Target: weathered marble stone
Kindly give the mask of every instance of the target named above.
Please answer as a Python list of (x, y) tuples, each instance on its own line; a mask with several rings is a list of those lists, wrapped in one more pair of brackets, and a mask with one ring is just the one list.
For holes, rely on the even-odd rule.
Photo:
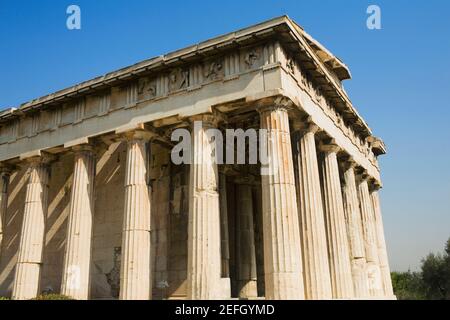
[[(387, 153), (383, 141), (373, 135), (369, 127), (356, 111), (341, 83), (350, 77), (349, 69), (293, 21), (283, 16), (130, 66), (0, 112), (0, 295), (21, 299), (31, 298), (40, 293), (62, 293), (80, 299), (194, 299), (239, 298), (293, 299), (390, 298), (392, 293), (378, 194), (374, 192), (381, 183), (378, 157)], [(256, 164), (217, 163), (210, 161), (220, 153), (220, 136), (212, 137), (211, 128), (221, 132), (240, 129), (244, 136), (232, 138), (249, 148), (248, 152), (235, 145), (236, 156), (248, 160), (258, 154)], [(177, 134), (196, 120), (202, 121), (202, 129), (187, 132), (191, 164), (174, 162), (171, 157)], [(315, 141), (332, 141), (339, 149), (339, 159), (329, 150), (319, 163)], [(336, 161), (353, 158), (355, 167), (367, 176), (356, 184), (354, 168), (343, 166), (340, 173)], [(239, 176), (255, 177), (251, 187), (233, 184)], [(90, 144), (109, 148), (96, 148), (95, 155), (83, 146)], [(219, 182), (218, 166), (225, 170)], [(257, 143), (247, 138), (259, 134)], [(349, 275), (349, 263), (353, 282), (353, 295)]]
[(374, 210), (376, 228), (378, 253), (381, 275), (384, 293), (384, 297), (394, 299), (396, 299), (394, 295), (392, 284), (391, 275), (389, 266), (384, 231), (378, 189), (374, 189), (370, 194)]
[(125, 185), (125, 204), (122, 239), (122, 254), (121, 265), (120, 300), (147, 300), (151, 298), (150, 257), (151, 242), (150, 241), (150, 197), (147, 182), (147, 155), (146, 144), (149, 138), (147, 132), (143, 131), (132, 131), (125, 134), (127, 141), (127, 151)]
[(267, 171), (261, 176), (263, 208), (264, 265), (265, 277), (265, 293), (267, 299), (304, 299), (304, 292), (302, 268), (302, 260), (296, 196), (288, 113), (285, 107), (276, 105), (272, 107), (267, 107), (260, 110), (261, 128), (267, 130), (267, 136), (266, 147), (268, 151), (268, 160)]
[(299, 203), (298, 213), (299, 215), (305, 288), (306, 299), (316, 300), (332, 298), (332, 292), (330, 271), (327, 248), (327, 243), (321, 190), (317, 156), (315, 139), (314, 134), (320, 129), (315, 125), (306, 124), (306, 127), (297, 132), (295, 149), (296, 163), (297, 188)]
[(197, 130), (193, 124), (191, 132), (192, 142), (190, 173), (190, 194), (188, 236), (188, 259), (187, 263), (188, 299), (217, 299), (220, 294), (220, 267), (221, 263), (220, 252), (220, 207), (218, 189), (218, 171), (217, 164), (212, 159), (215, 142), (208, 133), (208, 129), (215, 128), (215, 121), (212, 115), (202, 115), (192, 119), (193, 122), (201, 120), (202, 126)]
[(24, 300), (36, 297), (40, 292), (40, 276), (41, 270), (44, 244), (45, 228), (45, 224), (48, 206), (47, 202), (49, 174), (47, 159), (43, 157), (36, 157), (29, 160), (29, 175), (27, 187), (24, 214), (20, 238), (20, 243), (16, 268), (16, 272), (12, 297), (17, 300)]
[(361, 174), (358, 184), (358, 189), (361, 211), (366, 259), (366, 267), (368, 279), (368, 283), (369, 295), (372, 297), (384, 297), (380, 266), (379, 263), (375, 216), (372, 201), (370, 197), (368, 186), (367, 176)]
[(362, 225), (361, 213), (359, 203), (354, 170), (354, 163), (347, 163), (344, 168), (344, 180), (343, 193), (348, 235), (350, 246), (350, 252), (355, 298), (365, 298), (369, 297), (368, 284), (368, 279), (366, 265), (366, 258)]
[(342, 195), (337, 156), (339, 149), (336, 145), (321, 145), (321, 150), (323, 154), (321, 161), (321, 168), (323, 187), (325, 222), (327, 237), (327, 242), (330, 270), (333, 298), (342, 299), (349, 299), (354, 297), (354, 293), (350, 259), (349, 244), (347, 234)]
[(79, 300), (85, 300), (89, 299), (90, 283), (92, 231), (94, 200), (95, 156), (91, 146), (77, 146), (73, 148), (75, 153), (74, 164), (74, 170), (70, 204), (64, 265), (61, 293)]

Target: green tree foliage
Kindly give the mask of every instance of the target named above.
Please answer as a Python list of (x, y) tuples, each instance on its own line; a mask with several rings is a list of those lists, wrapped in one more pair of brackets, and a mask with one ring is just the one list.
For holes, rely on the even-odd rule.
[(399, 300), (422, 300), (426, 297), (423, 295), (421, 273), (415, 272), (407, 271), (409, 272), (392, 272), (391, 274), (392, 282), (395, 294)]
[(429, 299), (436, 300), (450, 300), (450, 238), (446, 244), (445, 250), (444, 254), (429, 254), (422, 262), (422, 280), (423, 280), (425, 296)]
[(391, 276), (394, 288), (394, 292), (398, 299), (405, 300), (417, 300), (421, 299), (434, 300), (450, 300), (450, 238), (446, 244), (445, 250), (443, 254), (436, 254), (430, 253), (426, 258), (422, 260), (421, 271), (419, 272), (392, 272)]

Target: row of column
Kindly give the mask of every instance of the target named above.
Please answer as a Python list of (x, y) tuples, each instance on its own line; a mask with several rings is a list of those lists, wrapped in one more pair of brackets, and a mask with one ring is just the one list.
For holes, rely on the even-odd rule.
[[(338, 157), (339, 147), (332, 141), (322, 145), (317, 153), (315, 134), (319, 129), (314, 123), (303, 123), (296, 127), (292, 133), (294, 154), (291, 156), (291, 145), (287, 110), (283, 107), (271, 107), (261, 111), (261, 128), (269, 130), (268, 149), (272, 176), (262, 177), (265, 234), (264, 248), (266, 273), (266, 298), (303, 298), (303, 290), (306, 299), (389, 298), (393, 296), (378, 195), (376, 187), (370, 193), (368, 182), (369, 176), (362, 174), (355, 178), (355, 164), (347, 161), (348, 165), (344, 169), (345, 188), (341, 188), (340, 171)], [(272, 286), (273, 278), (266, 271), (275, 269), (288, 276), (302, 274), (303, 281), (298, 281), (293, 290), (292, 280), (288, 285), (279, 280)], [(297, 223), (293, 208), (298, 208), (299, 240), (295, 231)], [(293, 176), (296, 181), (297, 197), (293, 196)], [(302, 263), (298, 264), (298, 256), (302, 258)], [(293, 249), (300, 246), (301, 250)]]
[[(350, 298), (391, 297), (392, 292), (382, 223), (375, 213), (375, 207), (379, 211), (378, 196), (376, 190), (369, 193), (367, 176), (355, 177), (355, 164), (350, 162), (344, 173), (346, 187), (342, 190), (338, 157), (339, 147), (332, 142), (320, 146), (320, 163), (317, 155), (315, 134), (319, 129), (316, 125), (307, 123), (295, 129), (293, 150), (287, 110), (282, 107), (269, 107), (260, 110), (261, 118), (261, 129), (268, 131), (266, 144), (269, 163), (261, 171), (262, 201), (263, 202), (265, 295), (267, 299), (346, 299)], [(239, 259), (236, 272), (239, 297), (250, 298), (256, 295), (256, 266), (252, 216), (251, 189), (241, 181), (237, 186), (236, 196), (237, 200), (237, 254)], [(208, 289), (218, 283), (213, 276), (205, 279), (209, 273), (203, 273), (203, 279), (210, 285), (196, 288), (190, 294), (190, 298), (201, 298), (203, 293), (214, 292)], [(212, 239), (204, 236), (196, 238), (193, 244), (204, 250), (211, 246)], [(202, 142), (204, 149), (194, 151), (205, 152), (209, 160), (214, 139), (205, 138)], [(199, 172), (207, 177), (207, 171), (216, 172), (217, 167), (211, 162)], [(214, 212), (217, 207), (216, 202), (210, 207), (203, 207), (200, 211), (204, 214)], [(227, 264), (226, 243), (223, 249), (222, 265)], [(382, 277), (379, 257), (384, 254), (384, 273)], [(214, 230), (214, 219), (204, 230)], [(189, 279), (188, 283), (194, 285), (195, 281)], [(195, 275), (196, 269), (188, 269)], [(211, 126), (205, 125), (204, 131)]]
[[(125, 189), (125, 207), (124, 211), (120, 299), (151, 299), (150, 261), (150, 196), (147, 181), (147, 152), (146, 145), (150, 135), (144, 131), (135, 131), (124, 134), (128, 144), (127, 151)], [(62, 294), (81, 300), (89, 299), (92, 238), (92, 229), (94, 209), (94, 185), (96, 161), (94, 148), (88, 144), (72, 147), (74, 154), (74, 166), (71, 193), (61, 289)], [(49, 176), (49, 166), (53, 158), (46, 155), (25, 160), (28, 164), (28, 176), (18, 256), (12, 298), (20, 300), (33, 298), (39, 294), (40, 275), (43, 262), (43, 251), (48, 203), (47, 199)], [(7, 205), (7, 188), (10, 172), (0, 168), (0, 215), (0, 241)]]
[[(366, 297), (387, 297), (393, 295), (389, 272), (378, 194), (376, 190), (370, 191), (366, 176), (355, 177), (355, 169), (352, 163), (343, 168), (344, 189), (341, 186), (337, 153), (340, 149), (334, 144), (320, 145), (322, 156), (318, 162), (315, 138), (318, 127), (312, 124), (305, 124), (290, 131), (288, 111), (283, 107), (275, 106), (260, 109), (261, 129), (267, 130), (266, 146), (269, 163), (262, 169), (261, 182), (262, 191), (265, 294), (267, 299), (320, 299)], [(213, 115), (202, 115), (193, 120), (202, 120), (202, 125), (193, 132), (190, 169), (187, 276), (188, 284), (188, 299), (208, 299), (223, 298), (223, 280), (229, 277), (226, 216), (223, 212), (227, 204), (219, 196), (219, 184), (217, 164), (212, 160), (216, 142), (208, 134), (208, 129), (217, 127)], [(147, 181), (147, 157), (146, 144), (151, 137), (145, 130), (126, 133), (127, 147), (120, 295), (121, 299), (151, 299), (150, 245), (150, 193)], [(95, 153), (91, 145), (73, 147), (75, 158), (61, 293), (79, 299), (87, 299), (89, 295), (89, 283), (94, 205)], [(29, 174), (13, 295), (13, 299), (30, 299), (38, 294), (45, 228), (50, 157), (29, 158)], [(237, 272), (240, 296), (251, 297), (256, 295), (256, 269), (253, 228), (251, 186), (243, 180), (238, 187), (238, 254), (241, 260)], [(5, 214), (7, 198), (7, 173), (1, 179), (0, 213)]]

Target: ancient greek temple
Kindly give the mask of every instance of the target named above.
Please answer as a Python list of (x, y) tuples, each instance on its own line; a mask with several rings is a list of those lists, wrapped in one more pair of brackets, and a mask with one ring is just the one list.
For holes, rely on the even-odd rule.
[[(395, 299), (392, 288), (379, 199), (380, 173), (377, 157), (386, 153), (383, 141), (374, 136), (349, 99), (341, 81), (351, 78), (347, 66), (288, 17), (283, 16), (133, 65), (0, 112), (0, 295), (17, 299), (29, 299), (43, 293), (58, 293), (78, 299), (311, 299)], [(179, 129), (191, 130), (199, 120), (204, 126), (192, 137), (190, 159), (211, 158), (217, 142), (206, 134), (211, 127), (224, 133), (227, 128), (270, 132), (263, 144), (271, 160), (264, 165), (272, 174), (262, 174), (262, 164), (218, 163), (214, 161), (175, 164), (171, 157), (174, 147), (173, 132)]]

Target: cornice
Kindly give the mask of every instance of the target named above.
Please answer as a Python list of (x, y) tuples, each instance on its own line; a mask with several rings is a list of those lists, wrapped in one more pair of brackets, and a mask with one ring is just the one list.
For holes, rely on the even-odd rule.
[[(339, 68), (347, 69), (345, 65), (305, 32), (301, 27), (286, 16), (281, 16), (246, 28), (207, 40), (167, 54), (149, 59), (73, 86), (25, 103), (17, 108), (11, 108), (0, 113), (0, 123), (47, 106), (58, 105), (78, 97), (103, 89), (122, 84), (127, 81), (134, 80), (141, 76), (168, 71), (183, 64), (200, 60), (217, 55), (230, 49), (249, 46), (268, 38), (276, 38), (283, 42), (295, 43), (299, 49), (305, 52), (315, 66), (317, 71), (333, 88), (337, 95), (344, 102), (350, 113), (354, 115), (361, 127), (367, 135), (371, 135), (370, 129), (353, 106), (338, 80), (330, 73), (330, 66), (326, 61), (330, 61)], [(327, 53), (325, 57), (319, 57), (317, 49)], [(341, 76), (340, 79), (347, 78)]]

